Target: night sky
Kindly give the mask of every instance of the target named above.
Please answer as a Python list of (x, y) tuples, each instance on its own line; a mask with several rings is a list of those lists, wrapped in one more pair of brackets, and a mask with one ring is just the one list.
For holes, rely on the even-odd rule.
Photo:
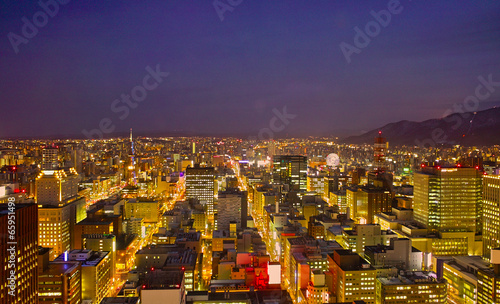
[[(0, 0), (0, 98), (1, 102), (0, 137), (68, 135), (83, 137), (82, 130), (98, 129), (101, 119), (109, 118), (114, 128), (112, 135), (132, 128), (142, 134), (256, 135), (276, 115), (272, 110), (287, 107), (287, 112), (296, 116), (277, 136), (329, 135), (342, 136), (372, 129), (399, 120), (422, 120), (439, 117), (455, 103), (460, 103), (475, 91), (480, 74), (500, 82), (500, 1), (459, 0), (419, 1), (401, 0), (398, 14), (392, 14), (390, 22), (373, 37), (368, 45), (352, 55), (348, 64), (340, 48), (342, 41), (354, 46), (355, 26), (364, 29), (367, 23), (375, 20), (370, 11), (386, 10), (390, 1), (288, 0), (217, 0), (225, 5), (241, 3), (222, 14), (222, 22), (212, 1), (128, 0), (69, 1), (29, 39), (22, 36), (23, 16), (30, 20), (43, 9), (36, 1)], [(155, 69), (158, 65), (168, 76), (125, 117), (111, 110), (112, 102), (142, 84), (148, 66)], [(500, 103), (500, 88), (480, 105), (484, 109)], [(16, 52), (12, 42), (12, 34), (25, 39)]]

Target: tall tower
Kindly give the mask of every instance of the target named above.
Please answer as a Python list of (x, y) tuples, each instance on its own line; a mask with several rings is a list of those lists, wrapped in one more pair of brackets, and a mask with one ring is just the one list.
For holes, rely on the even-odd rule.
[(384, 172), (385, 170), (385, 157), (386, 149), (387, 145), (386, 140), (382, 135), (382, 131), (379, 131), (379, 135), (375, 138), (374, 149), (374, 171), (379, 172)]
[(128, 176), (129, 178), (129, 182), (133, 185), (137, 184), (136, 183), (136, 171), (135, 154), (135, 150), (133, 138), (132, 127), (130, 130), (130, 146), (129, 161), (129, 165), (127, 169), (129, 172)]

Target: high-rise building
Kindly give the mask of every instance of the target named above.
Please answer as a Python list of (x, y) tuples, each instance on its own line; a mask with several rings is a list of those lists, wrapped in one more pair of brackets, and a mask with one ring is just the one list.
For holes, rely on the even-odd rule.
[(117, 260), (116, 253), (116, 236), (111, 234), (85, 234), (81, 236), (83, 240), (84, 249), (91, 250), (97, 252), (101, 252), (105, 251), (110, 252), (111, 264), (111, 268), (112, 278), (116, 273), (116, 264)]
[(489, 263), (484, 260), (479, 256), (456, 256), (452, 257), (441, 257), (437, 259), (436, 264), (438, 267), (436, 272), (447, 281), (447, 285), (448, 303), (477, 303), (478, 293), (478, 275), (480, 270), (488, 272), (489, 270)]
[(478, 284), (478, 290), (477, 303), (482, 304), (499, 303), (500, 299), (500, 249), (492, 249), (490, 252), (490, 262), (492, 267), (480, 269), (479, 268), (477, 272)]
[(40, 245), (46, 247), (53, 248), (51, 259), (54, 258), (66, 251), (70, 249), (75, 224), (82, 220), (86, 217), (86, 203), (84, 197), (78, 197), (78, 183), (79, 177), (74, 168), (66, 168), (68, 169), (46, 170), (42, 170), (36, 181), (36, 201), (38, 205), (39, 231), (38, 236)]
[(81, 272), (82, 300), (90, 300), (94, 303), (100, 303), (103, 298), (107, 296), (110, 291), (112, 285), (111, 260), (109, 252), (96, 252), (89, 250), (72, 250), (61, 255), (54, 260), (54, 262), (61, 262), (76, 261), (81, 263)]
[(424, 166), (421, 171), (414, 174), (414, 212), (415, 220), (420, 224), (431, 231), (452, 232), (468, 231), (477, 233), (481, 231), (482, 180), (483, 176), (482, 172), (475, 168), (465, 168), (461, 167), (445, 168), (439, 166), (429, 167)]
[(53, 170), (58, 169), (59, 165), (58, 159), (59, 149), (56, 147), (48, 147), (50, 146), (43, 148), (42, 155), (42, 167), (41, 165), (42, 170)]
[(329, 272), (328, 276), (332, 278), (329, 281), (329, 290), (336, 298), (338, 302), (344, 302), (349, 303), (361, 300), (369, 304), (375, 304), (376, 270), (372, 267), (357, 254), (347, 250), (334, 250), (333, 254), (328, 255)]
[(197, 199), (206, 206), (207, 213), (209, 217), (213, 217), (214, 211), (215, 183), (215, 172), (213, 167), (200, 167), (198, 164), (193, 167), (186, 168), (186, 198), (192, 198)]
[(296, 190), (307, 190), (307, 157), (299, 155), (275, 155), (273, 158), (273, 182), (276, 183), (288, 184), (296, 188)]
[(72, 199), (57, 205), (48, 204), (44, 205), (38, 205), (38, 222), (39, 228), (38, 237), (40, 245), (46, 247), (53, 249), (51, 259), (56, 257), (64, 252), (69, 250), (75, 236), (75, 225), (86, 217), (85, 209), (86, 203), (85, 198), (81, 197), (75, 197)]
[(47, 170), (42, 170), (36, 180), (36, 203), (45, 205), (47, 204), (56, 205), (77, 195), (78, 189), (79, 176), (74, 168), (65, 168), (67, 169)]
[(483, 202), (482, 206), (483, 212), (483, 256), (489, 259), (491, 249), (500, 247), (500, 175), (485, 175), (483, 179)]
[(383, 188), (370, 186), (354, 186), (346, 189), (346, 205), (349, 211), (349, 216), (358, 223), (365, 224), (373, 224), (375, 215), (384, 212), (390, 212), (392, 209), (391, 193)]
[(381, 172), (385, 171), (385, 157), (387, 146), (386, 138), (382, 137), (382, 133), (383, 132), (379, 131), (378, 135), (379, 136), (375, 138), (374, 148), (374, 163), (373, 170), (377, 172)]
[(225, 191), (221, 191), (218, 193), (217, 216), (217, 230), (225, 230), (229, 231), (230, 226), (230, 222), (235, 222), (238, 229), (242, 228), (246, 228), (247, 210), (247, 193), (240, 191), (237, 189), (229, 189)]
[(40, 304), (77, 304), (81, 303), (82, 297), (81, 292), (81, 266), (79, 262), (50, 262), (44, 267), (42, 267), (38, 276), (38, 296)]
[(0, 260), (0, 304), (29, 304), (38, 303), (37, 294), (38, 287), (37, 283), (38, 269), (38, 245), (37, 241), (38, 223), (37, 217), (38, 209), (35, 204), (0, 204), (0, 250), (2, 257)]

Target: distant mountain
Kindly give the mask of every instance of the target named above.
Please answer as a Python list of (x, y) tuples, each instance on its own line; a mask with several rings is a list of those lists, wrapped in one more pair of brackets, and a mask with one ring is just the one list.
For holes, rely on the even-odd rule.
[(342, 141), (349, 144), (372, 144), (379, 131), (382, 131), (383, 135), (391, 145), (423, 145), (427, 146), (439, 144), (451, 144), (487, 146), (494, 145), (500, 145), (500, 107), (497, 107), (477, 112), (455, 113), (440, 119), (432, 119), (421, 122), (414, 122), (405, 120), (388, 124), (378, 129), (373, 130), (358, 136), (349, 136)]

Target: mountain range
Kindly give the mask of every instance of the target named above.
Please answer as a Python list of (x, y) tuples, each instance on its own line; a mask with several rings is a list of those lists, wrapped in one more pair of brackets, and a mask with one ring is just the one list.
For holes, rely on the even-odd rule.
[(439, 119), (430, 119), (425, 121), (419, 122), (404, 120), (398, 122), (390, 123), (380, 128), (370, 131), (358, 136), (351, 136), (343, 139), (343, 142), (349, 144), (372, 144), (375, 138), (381, 130), (383, 135), (391, 145), (399, 146), (403, 145), (410, 146), (423, 146), (428, 147), (442, 144), (449, 145), (453, 145), (457, 144), (469, 146), (473, 145), (478, 146), (483, 146), (500, 145), (500, 107), (496, 107), (485, 110), (476, 112), (455, 113)]

